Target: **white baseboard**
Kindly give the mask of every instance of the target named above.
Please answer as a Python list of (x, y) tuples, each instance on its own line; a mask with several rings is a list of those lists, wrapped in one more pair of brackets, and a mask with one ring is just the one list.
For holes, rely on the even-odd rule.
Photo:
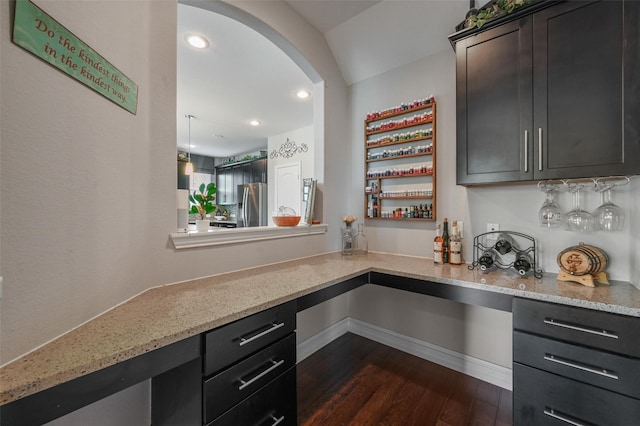
[(299, 344), (297, 348), (297, 358), (299, 362), (347, 332), (353, 333), (377, 342), (465, 374), (508, 390), (512, 390), (512, 373), (511, 369), (444, 348), (351, 318), (346, 318)]

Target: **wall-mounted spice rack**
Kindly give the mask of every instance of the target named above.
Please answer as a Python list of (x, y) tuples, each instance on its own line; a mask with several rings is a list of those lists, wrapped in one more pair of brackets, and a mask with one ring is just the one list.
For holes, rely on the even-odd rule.
[(434, 97), (431, 97), (368, 114), (364, 122), (365, 168), (365, 192), (364, 215), (365, 219), (386, 220), (436, 220), (436, 103)]

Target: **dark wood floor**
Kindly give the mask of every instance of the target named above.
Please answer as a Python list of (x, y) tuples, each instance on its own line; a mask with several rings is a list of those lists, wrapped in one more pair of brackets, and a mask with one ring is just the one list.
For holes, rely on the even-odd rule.
[(327, 426), (348, 425), (430, 425), (445, 426), (468, 425), (512, 425), (512, 397), (511, 392), (463, 374), (350, 333), (342, 336), (298, 364), (297, 368), (298, 386), (298, 425), (318, 425)]

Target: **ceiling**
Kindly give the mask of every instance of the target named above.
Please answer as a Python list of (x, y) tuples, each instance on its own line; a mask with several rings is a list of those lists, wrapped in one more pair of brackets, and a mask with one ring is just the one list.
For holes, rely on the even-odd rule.
[[(268, 137), (278, 135), (313, 124), (313, 95), (303, 101), (294, 96), (299, 89), (313, 90), (312, 83), (287, 55), (257, 32), (227, 17), (196, 7), (178, 4), (177, 76), (177, 144), (179, 150), (188, 151), (190, 123), (192, 153), (227, 158), (266, 149)], [(469, 7), (469, 0), (286, 0), (287, 4), (323, 34), (337, 62), (345, 82), (349, 85), (421, 59), (450, 47), (447, 37), (464, 17)], [(186, 33), (196, 33), (207, 37), (211, 46), (199, 51), (187, 45), (184, 40)], [(254, 119), (263, 123), (255, 128), (247, 124)], [(190, 121), (184, 115), (192, 115), (196, 118)]]

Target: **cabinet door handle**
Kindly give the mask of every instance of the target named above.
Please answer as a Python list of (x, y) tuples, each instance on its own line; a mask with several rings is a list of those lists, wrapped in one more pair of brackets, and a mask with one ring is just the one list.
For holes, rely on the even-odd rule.
[(285, 325), (284, 321), (283, 323), (276, 324), (272, 324), (272, 326), (268, 329), (264, 331), (250, 337), (249, 338), (241, 337), (240, 338), (239, 346), (242, 346), (262, 337), (284, 326)]
[(542, 132), (542, 128), (538, 128), (538, 151), (539, 159), (538, 157), (539, 162), (538, 166), (538, 170), (541, 171), (543, 170), (543, 164), (542, 166), (543, 160), (543, 156), (542, 145), (543, 147), (542, 140), (543, 137)]
[(584, 371), (602, 376), (613, 379), (618, 380), (619, 376), (616, 374), (612, 373), (605, 369), (592, 367), (581, 363), (560, 357), (550, 354), (545, 354), (544, 359), (548, 361), (552, 362), (566, 366)]
[(590, 423), (584, 423), (575, 418), (559, 412), (551, 408), (545, 407), (544, 414), (551, 417), (569, 424), (576, 426), (586, 426)]
[(583, 326), (579, 326), (571, 324), (556, 320), (552, 318), (546, 318), (544, 321), (545, 324), (561, 327), (577, 331), (593, 334), (600, 336), (609, 338), (618, 339), (619, 337), (618, 335), (612, 332), (605, 330), (596, 329)]
[(524, 133), (524, 171), (528, 173), (528, 130), (525, 130)]
[(272, 365), (247, 381), (240, 379), (241, 384), (238, 388), (239, 391), (249, 386), (267, 374), (284, 364), (285, 360), (281, 360), (277, 362), (272, 360)]
[(276, 418), (276, 417), (272, 415), (270, 416), (274, 423), (273, 422), (271, 426), (275, 426), (279, 424), (284, 421), (285, 417), (286, 416), (281, 416), (280, 418)]

